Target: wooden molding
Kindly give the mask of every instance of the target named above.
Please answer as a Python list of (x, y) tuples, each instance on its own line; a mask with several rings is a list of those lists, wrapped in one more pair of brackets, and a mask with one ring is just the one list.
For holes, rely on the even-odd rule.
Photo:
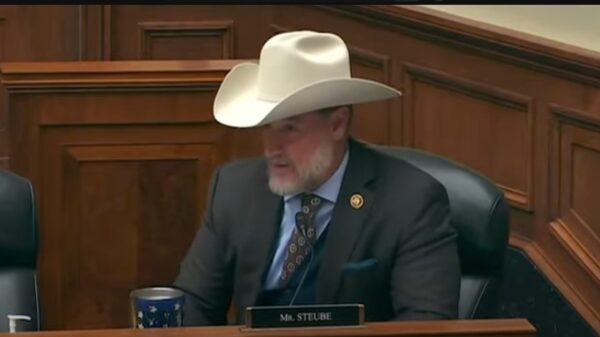
[(538, 244), (529, 239), (512, 233), (509, 239), (509, 244), (524, 251), (526, 254), (541, 271), (557, 288), (561, 293), (575, 308), (590, 325), (595, 331), (600, 331), (600, 314), (597, 309), (589, 305), (586, 299), (586, 295), (582, 293), (577, 289), (561, 274), (552, 261)]
[(561, 245), (579, 264), (592, 278), (600, 287), (600, 262), (595, 257), (582, 243), (562, 219), (558, 219), (551, 222), (549, 227), (552, 234)]
[(338, 13), (359, 20), (382, 26), (391, 27), (395, 30), (425, 38), (440, 44), (445, 44), (483, 54), (487, 57), (501, 57), (503, 60), (534, 68), (575, 81), (600, 86), (600, 53), (540, 38), (534, 38), (528, 34), (520, 33), (452, 15), (431, 9), (414, 6), (398, 5), (394, 6), (384, 5), (318, 5), (321, 9)]
[(352, 45), (348, 45), (349, 52), (351, 61), (371, 68), (380, 69), (383, 75), (384, 83), (389, 84), (391, 76), (391, 72), (390, 68), (391, 60), (390, 56), (377, 53)]
[(531, 112), (531, 98), (517, 93), (471, 81), (464, 78), (455, 76), (432, 69), (414, 64), (406, 63), (404, 65), (405, 72), (413, 78), (433, 84), (480, 99), (485, 100), (497, 105), (501, 105), (516, 110), (521, 110), (527, 112)]
[(153, 84), (178, 83), (179, 86), (197, 82), (218, 84), (226, 72), (233, 66), (245, 60), (216, 60), (214, 61), (114, 61), (109, 63), (100, 61), (78, 62), (13, 63), (0, 64), (2, 71), (2, 84), (11, 92), (49, 88), (53, 90), (70, 87), (81, 88), (87, 86), (121, 86), (131, 84)]
[(600, 116), (590, 114), (583, 111), (567, 107), (562, 106), (555, 104), (550, 104), (548, 111), (561, 121), (566, 121), (569, 123), (585, 128), (590, 128), (596, 131), (600, 131)]
[(160, 37), (187, 37), (191, 36), (196, 37), (218, 37), (222, 39), (221, 59), (231, 59), (235, 55), (234, 48), (234, 34), (233, 30), (234, 24), (230, 19), (225, 21), (175, 21), (177, 22), (163, 21), (138, 22), (138, 36), (139, 42), (138, 57), (141, 59), (152, 59), (152, 47), (153, 39)]

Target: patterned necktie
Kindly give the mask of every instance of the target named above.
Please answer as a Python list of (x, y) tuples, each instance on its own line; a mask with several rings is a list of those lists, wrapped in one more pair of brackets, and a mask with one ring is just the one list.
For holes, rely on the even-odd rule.
[[(310, 253), (316, 242), (316, 229), (314, 223), (316, 214), (322, 203), (322, 198), (313, 194), (302, 194), (301, 209), (295, 216), (296, 224), (292, 236), (289, 241), (286, 252), (282, 271), (280, 277), (280, 282), (283, 286), (288, 282), (291, 276), (299, 267)], [(309, 242), (305, 242), (308, 238)], [(299, 228), (302, 232), (298, 231)]]

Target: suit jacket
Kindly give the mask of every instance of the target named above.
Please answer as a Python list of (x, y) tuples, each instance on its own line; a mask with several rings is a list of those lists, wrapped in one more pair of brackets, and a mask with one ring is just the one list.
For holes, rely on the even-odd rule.
[[(457, 317), (460, 271), (455, 232), (449, 223), (449, 204), (445, 189), (439, 182), (423, 171), (404, 161), (390, 157), (350, 139), (349, 146), (349, 161), (329, 227), (316, 284), (316, 303), (364, 303), (367, 320), (388, 320), (445, 319)], [(213, 174), (206, 208), (199, 231), (181, 264), (179, 274), (173, 284), (186, 292), (186, 303), (184, 307), (184, 325), (227, 324), (226, 314), (231, 300), (235, 308), (237, 323), (242, 324), (245, 307), (254, 305), (262, 286), (263, 277), (270, 264), (272, 242), (276, 241), (281, 218), (283, 200), (268, 189), (265, 161), (262, 157), (237, 161), (220, 167)], [(353, 208), (349, 201), (353, 194), (360, 194), (365, 201), (361, 208)]]

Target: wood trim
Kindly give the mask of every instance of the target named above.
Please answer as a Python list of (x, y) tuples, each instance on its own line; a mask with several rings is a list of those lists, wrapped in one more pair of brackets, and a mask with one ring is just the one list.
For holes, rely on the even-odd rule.
[(595, 259), (593, 254), (588, 250), (585, 247), (577, 237), (572, 232), (566, 224), (561, 219), (557, 219), (549, 224), (550, 232), (553, 236), (560, 244), (578, 263), (590, 276), (600, 287), (600, 265), (599, 261)]
[(231, 20), (224, 20), (220, 21), (178, 21), (174, 22), (166, 21), (150, 21), (138, 23), (138, 38), (139, 42), (138, 57), (141, 59), (148, 59), (151, 54), (151, 45), (149, 42), (153, 37), (160, 36), (213, 36), (222, 37), (223, 41), (222, 55), (221, 59), (231, 59), (235, 55), (234, 46), (234, 22)]
[(558, 118), (560, 123), (562, 121), (567, 121), (571, 124), (584, 128), (589, 129), (596, 131), (600, 131), (600, 116), (592, 115), (583, 111), (561, 106), (554, 104), (550, 104), (548, 108), (549, 112)]
[(531, 107), (532, 98), (527, 96), (506, 90), (486, 85), (449, 74), (414, 64), (408, 63), (404, 63), (404, 68), (406, 73), (419, 80), (433, 84), (480, 99), (515, 110), (522, 110), (527, 112), (531, 111)]
[(583, 294), (568, 281), (558, 270), (556, 266), (547, 255), (541, 247), (536, 243), (527, 238), (515, 234), (511, 234), (509, 240), (509, 244), (522, 250), (551, 282), (560, 292), (574, 307), (578, 312), (595, 331), (600, 331), (600, 313), (593, 307), (588, 304), (585, 294)]
[(352, 45), (348, 46), (350, 56), (352, 61), (353, 61), (371, 68), (376, 68), (381, 69), (384, 76), (384, 83), (390, 84), (391, 72), (390, 68), (391, 61), (391, 57), (388, 55), (379, 54), (369, 50)]
[[(537, 331), (526, 319), (518, 318), (504, 319), (455, 320), (425, 321), (385, 322), (371, 322), (359, 327), (316, 328), (280, 329), (246, 329), (242, 326), (217, 326), (152, 329), (117, 329), (72, 331), (43, 331), (43, 337), (69, 337), (73, 336), (94, 337), (120, 336), (125, 337), (183, 337), (199, 336), (212, 337), (279, 337), (283, 336), (298, 337), (312, 337), (316, 336), (331, 337), (355, 337), (434, 336), (476, 336), (503, 337), (507, 336), (518, 337), (533, 337)], [(20, 332), (21, 337), (40, 337), (40, 332)]]
[(76, 62), (19, 63), (8, 63), (0, 64), (2, 71), (2, 84), (6, 86), (9, 93), (21, 90), (37, 90), (46, 88), (59, 89), (58, 84), (65, 88), (79, 88), (93, 86), (119, 85), (124, 86), (141, 83), (152, 84), (176, 83), (181, 86), (191, 83), (212, 81), (216, 84), (221, 82), (224, 75), (233, 66), (245, 60), (216, 60), (214, 61), (114, 61), (108, 64), (102, 61)]
[(337, 5), (333, 6), (317, 5), (318, 8), (329, 11), (380, 26), (390, 27), (397, 31), (414, 35), (420, 38), (431, 40), (438, 44), (449, 45), (454, 48), (467, 49), (471, 52), (475, 52), (494, 58), (501, 57), (505, 60), (529, 67), (533, 67), (546, 72), (575, 81), (600, 87), (600, 53), (532, 36), (528, 34), (515, 32), (511, 30), (490, 25), (448, 14), (428, 8), (421, 8), (417, 6), (395, 5)]
[(408, 135), (407, 144), (414, 146), (415, 142), (414, 135), (415, 123), (414, 118), (412, 97), (413, 93), (413, 82), (417, 80), (438, 86), (446, 89), (512, 109), (527, 113), (528, 132), (527, 145), (528, 152), (526, 192), (521, 190), (499, 184), (496, 185), (503, 190), (506, 198), (513, 206), (528, 212), (533, 212), (534, 182), (533, 176), (534, 142), (533, 98), (513, 92), (483, 84), (442, 72), (410, 63), (403, 63), (403, 71), (409, 76), (405, 76), (405, 91), (404, 110), (406, 116), (404, 132)]

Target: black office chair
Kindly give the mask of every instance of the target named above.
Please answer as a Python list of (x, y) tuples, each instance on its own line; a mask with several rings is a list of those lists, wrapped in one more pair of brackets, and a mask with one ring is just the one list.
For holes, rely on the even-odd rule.
[(498, 300), (505, 253), (508, 244), (509, 222), (509, 208), (502, 191), (492, 182), (480, 174), (462, 165), (434, 154), (415, 149), (385, 146), (373, 146), (378, 150), (394, 157), (401, 158), (428, 173), (445, 186), (450, 201), (451, 222), (458, 233), (458, 246), (462, 271), (459, 305), (459, 319), (495, 317), (498, 307)]
[(30, 316), (32, 321), (23, 321), (17, 322), (17, 331), (40, 331), (37, 277), (36, 267), (38, 246), (38, 233), (36, 205), (32, 185), (28, 180), (5, 170), (0, 169), (0, 331), (9, 331), (9, 323), (7, 318), (9, 314)]

